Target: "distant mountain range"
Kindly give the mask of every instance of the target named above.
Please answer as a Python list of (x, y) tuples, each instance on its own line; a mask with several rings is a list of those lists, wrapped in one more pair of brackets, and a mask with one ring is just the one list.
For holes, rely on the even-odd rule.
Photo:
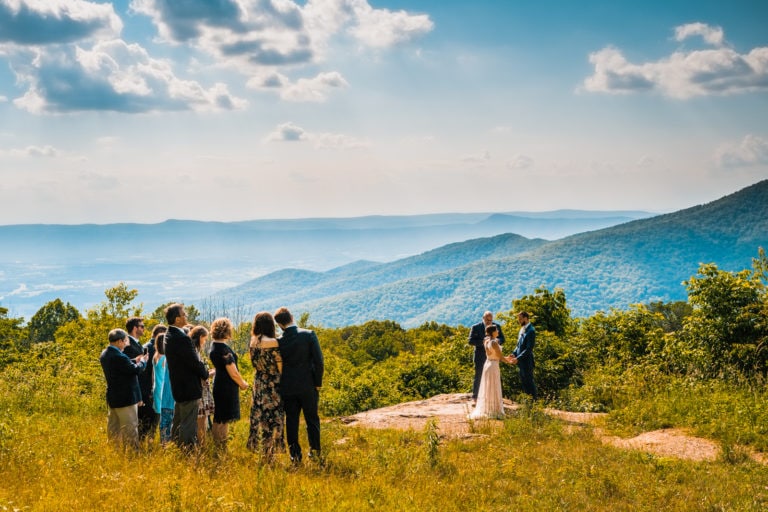
[[(768, 184), (766, 180), (711, 203), (668, 214), (629, 222), (552, 241), (527, 239), (515, 234), (506, 234), (452, 244), (414, 256), (388, 263), (360, 262), (324, 272), (311, 272), (304, 270), (281, 270), (207, 297), (201, 302), (222, 307), (236, 305), (238, 311), (272, 310), (279, 305), (290, 305), (294, 311), (309, 311), (313, 322), (329, 326), (356, 324), (372, 319), (392, 319), (406, 326), (414, 326), (429, 321), (468, 325), (477, 321), (484, 310), (509, 310), (513, 299), (532, 293), (539, 286), (564, 289), (569, 306), (577, 317), (612, 308), (625, 308), (631, 304), (687, 299), (682, 282), (696, 273), (700, 263), (715, 263), (723, 270), (740, 270), (749, 266), (759, 247), (768, 248)], [(481, 223), (492, 224), (504, 218), (494, 214)]]
[[(303, 270), (302, 279), (313, 272), (327, 272), (327, 276), (340, 276), (370, 267), (373, 273), (365, 282), (373, 286), (376, 265), (405, 258), (452, 243), (513, 232), (524, 237), (553, 240), (572, 234), (606, 227), (654, 215), (643, 211), (593, 211), (561, 210), (550, 212), (526, 212), (416, 215), (412, 216), (376, 216), (349, 218), (263, 220), (236, 222), (207, 222), (172, 220), (157, 224), (18, 225), (0, 226), (0, 306), (8, 308), (13, 316), (23, 316), (28, 319), (45, 303), (56, 298), (69, 302), (82, 310), (104, 300), (103, 291), (121, 281), (140, 291), (138, 299), (150, 310), (165, 302), (207, 296), (257, 277), (287, 268)], [(438, 262), (432, 271), (454, 268)], [(417, 277), (411, 270), (405, 269), (402, 276)]]

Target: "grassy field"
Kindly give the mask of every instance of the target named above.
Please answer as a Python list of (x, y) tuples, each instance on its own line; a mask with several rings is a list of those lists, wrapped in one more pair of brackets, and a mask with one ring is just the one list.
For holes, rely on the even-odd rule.
[(525, 408), (495, 429), (479, 424), (476, 429), (490, 435), (468, 440), (436, 440), (440, 425), (417, 432), (369, 430), (347, 427), (334, 420), (324, 422), (322, 434), (327, 463), (323, 467), (307, 462), (299, 468), (290, 467), (285, 455), (270, 467), (244, 448), (249, 423), (244, 418), (233, 427), (228, 454), (221, 456), (206, 448), (196, 456), (185, 455), (172, 446), (164, 448), (152, 443), (137, 454), (114, 449), (106, 440), (106, 413), (48, 414), (15, 410), (0, 412), (0, 510), (58, 511), (99, 510), (167, 510), (352, 511), (367, 510), (438, 511), (469, 510), (722, 511), (763, 511), (768, 509), (768, 469), (746, 458), (727, 458), (713, 462), (687, 462), (604, 446), (588, 429), (570, 429), (537, 409)]

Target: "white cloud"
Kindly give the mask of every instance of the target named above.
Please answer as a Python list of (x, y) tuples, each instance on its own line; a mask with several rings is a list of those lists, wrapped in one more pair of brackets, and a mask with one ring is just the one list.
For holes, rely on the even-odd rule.
[(721, 27), (714, 27), (698, 22), (675, 27), (675, 41), (682, 41), (693, 36), (700, 36), (708, 44), (716, 46), (721, 46), (724, 42), (724, 34)]
[(768, 91), (768, 47), (758, 47), (745, 54), (741, 54), (732, 49), (718, 46), (722, 43), (722, 30), (701, 24), (690, 24), (678, 28), (680, 39), (695, 35), (702, 35), (709, 44), (718, 44), (717, 48), (692, 51), (677, 51), (667, 57), (657, 61), (638, 64), (629, 62), (619, 49), (608, 47), (591, 54), (588, 58), (594, 67), (594, 73), (584, 81), (584, 89), (591, 92), (623, 94), (651, 91), (675, 98), (686, 99), (697, 96), (732, 94), (763, 91)]
[(751, 134), (743, 138), (739, 144), (724, 145), (716, 151), (715, 158), (719, 165), (724, 168), (743, 167), (757, 165), (764, 165), (768, 164), (768, 139)]
[(508, 169), (517, 170), (521, 170), (529, 168), (533, 166), (534, 160), (530, 157), (526, 155), (521, 154), (517, 154), (507, 161), (506, 166)]
[(265, 137), (264, 142), (291, 142), (306, 141), (311, 142), (316, 149), (340, 149), (344, 150), (365, 148), (371, 145), (369, 141), (343, 134), (329, 133), (311, 133), (291, 122), (287, 122), (277, 126), (276, 129)]
[(374, 48), (386, 48), (421, 36), (429, 32), (434, 28), (434, 24), (426, 14), (412, 15), (404, 11), (392, 11), (385, 9), (374, 9), (366, 2), (351, 2), (356, 19), (356, 24), (350, 29), (350, 33), (359, 41), (367, 46)]
[(59, 156), (59, 151), (50, 145), (40, 146), (31, 145), (21, 149), (0, 150), (0, 156), (8, 156), (16, 158), (27, 158), (31, 157), (33, 158), (42, 157), (53, 158)]
[(186, 42), (217, 58), (217, 62), (230, 64), (245, 72), (242, 63), (253, 72), (264, 66), (273, 67), (303, 65), (321, 61), (331, 38), (341, 33), (347, 33), (367, 47), (384, 48), (408, 41), (431, 31), (434, 25), (427, 15), (372, 8), (366, 0), (310, 0), (303, 5), (290, 0), (188, 0), (182, 3), (162, 0), (132, 0), (131, 7), (134, 12), (150, 16), (163, 39), (177, 43)]
[(305, 130), (291, 122), (280, 124), (279, 126), (264, 139), (268, 142), (285, 141), (293, 142), (305, 140), (307, 139), (307, 134)]
[(28, 85), (28, 90), (23, 96), (13, 101), (15, 105), (30, 112), (39, 113), (103, 110), (133, 113), (169, 110), (227, 110), (241, 108), (247, 103), (231, 95), (225, 84), (217, 84), (207, 89), (197, 82), (178, 78), (168, 61), (151, 58), (143, 47), (137, 44), (129, 44), (119, 39), (98, 42), (90, 50), (79, 47), (52, 48), (36, 50), (32, 59), (16, 59), (14, 68), (19, 82)]
[(110, 3), (99, 3), (80, 0), (0, 0), (0, 42), (23, 46), (71, 43), (95, 37), (114, 37), (120, 34), (123, 24)]
[(323, 102), (327, 99), (330, 92), (334, 89), (345, 88), (349, 85), (340, 73), (336, 72), (330, 72), (326, 73), (322, 73), (311, 79), (300, 79), (295, 83), (283, 87), (280, 94), (281, 98), (288, 101), (299, 102)]

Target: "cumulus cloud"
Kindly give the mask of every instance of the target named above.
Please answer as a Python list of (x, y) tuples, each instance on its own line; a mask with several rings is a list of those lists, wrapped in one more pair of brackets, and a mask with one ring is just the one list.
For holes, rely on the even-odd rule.
[(16, 45), (42, 45), (58, 43), (70, 43), (98, 36), (103, 37), (116, 37), (121, 31), (123, 26), (122, 22), (115, 12), (112, 4), (91, 2), (82, 0), (0, 0), (0, 43), (8, 43)]
[(336, 72), (329, 72), (327, 73), (322, 73), (313, 78), (305, 79), (303, 78), (292, 84), (288, 84), (281, 89), (280, 95), (282, 99), (295, 102), (322, 102), (326, 100), (330, 92), (334, 89), (344, 88), (349, 85), (340, 73)]
[(743, 138), (739, 144), (735, 144), (725, 145), (717, 150), (715, 156), (716, 160), (721, 167), (727, 168), (742, 167), (768, 164), (768, 139), (750, 134)]
[(384, 48), (408, 41), (433, 30), (433, 23), (427, 15), (373, 8), (364, 0), (310, 0), (302, 5), (290, 0), (188, 0), (182, 3), (165, 0), (132, 0), (131, 7), (135, 12), (149, 16), (157, 27), (161, 37), (171, 42), (191, 44), (224, 62), (239, 66), (242, 62), (255, 67), (310, 64), (321, 60), (330, 39), (340, 33), (347, 34), (364, 46), (375, 48)]
[(287, 122), (279, 125), (265, 138), (265, 142), (290, 142), (307, 141), (311, 142), (316, 149), (358, 149), (365, 148), (370, 146), (370, 142), (366, 140), (343, 134), (329, 133), (311, 133), (291, 122)]
[(162, 110), (226, 110), (244, 107), (245, 101), (231, 96), (225, 84), (217, 84), (207, 89), (197, 82), (178, 78), (174, 73), (169, 62), (152, 58), (143, 47), (137, 44), (129, 44), (119, 39), (98, 42), (89, 50), (77, 46), (37, 49), (33, 59), (16, 59), (15, 69), (19, 82), (28, 85), (27, 93), (13, 101), (15, 105), (32, 113), (102, 110), (135, 113)]
[(385, 9), (375, 9), (365, 2), (351, 2), (356, 23), (350, 28), (350, 33), (359, 41), (367, 46), (375, 48), (386, 48), (426, 34), (432, 30), (434, 25), (427, 14), (412, 15), (405, 11), (392, 11)]
[(682, 41), (693, 36), (699, 36), (708, 44), (716, 46), (721, 46), (724, 42), (724, 33), (721, 27), (712, 27), (706, 24), (697, 22), (676, 27), (675, 30), (675, 41)]
[(291, 122), (287, 122), (277, 126), (277, 128), (267, 136), (265, 140), (269, 142), (282, 141), (287, 141), (292, 142), (306, 140), (307, 138), (307, 134), (305, 130)]
[(591, 92), (623, 94), (651, 91), (679, 99), (686, 99), (697, 96), (744, 93), (768, 90), (768, 47), (758, 47), (744, 54), (723, 46), (724, 39), (722, 29), (698, 23), (676, 27), (676, 39), (681, 41), (694, 35), (701, 36), (705, 42), (716, 47), (692, 51), (677, 51), (655, 62), (633, 63), (627, 60), (619, 49), (607, 47), (591, 54), (589, 59), (594, 68), (594, 73), (584, 81), (584, 89)]

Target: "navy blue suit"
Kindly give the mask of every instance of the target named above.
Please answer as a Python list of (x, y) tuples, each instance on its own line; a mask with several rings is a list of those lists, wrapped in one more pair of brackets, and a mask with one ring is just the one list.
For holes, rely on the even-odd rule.
[(136, 404), (142, 400), (138, 379), (138, 375), (145, 369), (145, 362), (135, 363), (117, 347), (111, 345), (102, 351), (99, 359), (107, 382), (106, 397), (108, 406), (113, 409), (125, 407)]
[(280, 384), (280, 393), (284, 403), (286, 418), (286, 434), (291, 460), (298, 462), (302, 457), (301, 449), (298, 439), (299, 416), (302, 411), (307, 427), (307, 435), (311, 451), (320, 454), (320, 423), (318, 411), (319, 394), (317, 388), (321, 387), (324, 370), (324, 361), (317, 336), (313, 331), (299, 328), (294, 325), (285, 328), (282, 335), (278, 340), (278, 344), (283, 366)]
[(512, 353), (518, 360), (517, 364), (521, 381), (523, 391), (532, 396), (535, 400), (537, 397), (537, 388), (535, 384), (533, 376), (535, 363), (534, 362), (535, 330), (532, 324), (528, 323), (526, 326), (521, 328), (518, 338), (518, 342), (515, 349)]
[[(473, 399), (477, 399), (478, 391), (482, 376), (483, 369), (486, 359), (486, 354), (483, 342), (486, 336), (485, 331), (486, 327), (482, 320), (480, 323), (473, 325), (470, 331), (468, 343), (475, 347), (474, 352), (474, 361), (475, 373), (473, 383), (472, 395)], [(500, 325), (495, 322), (491, 323), (497, 327), (499, 344), (503, 345), (505, 338)]]

